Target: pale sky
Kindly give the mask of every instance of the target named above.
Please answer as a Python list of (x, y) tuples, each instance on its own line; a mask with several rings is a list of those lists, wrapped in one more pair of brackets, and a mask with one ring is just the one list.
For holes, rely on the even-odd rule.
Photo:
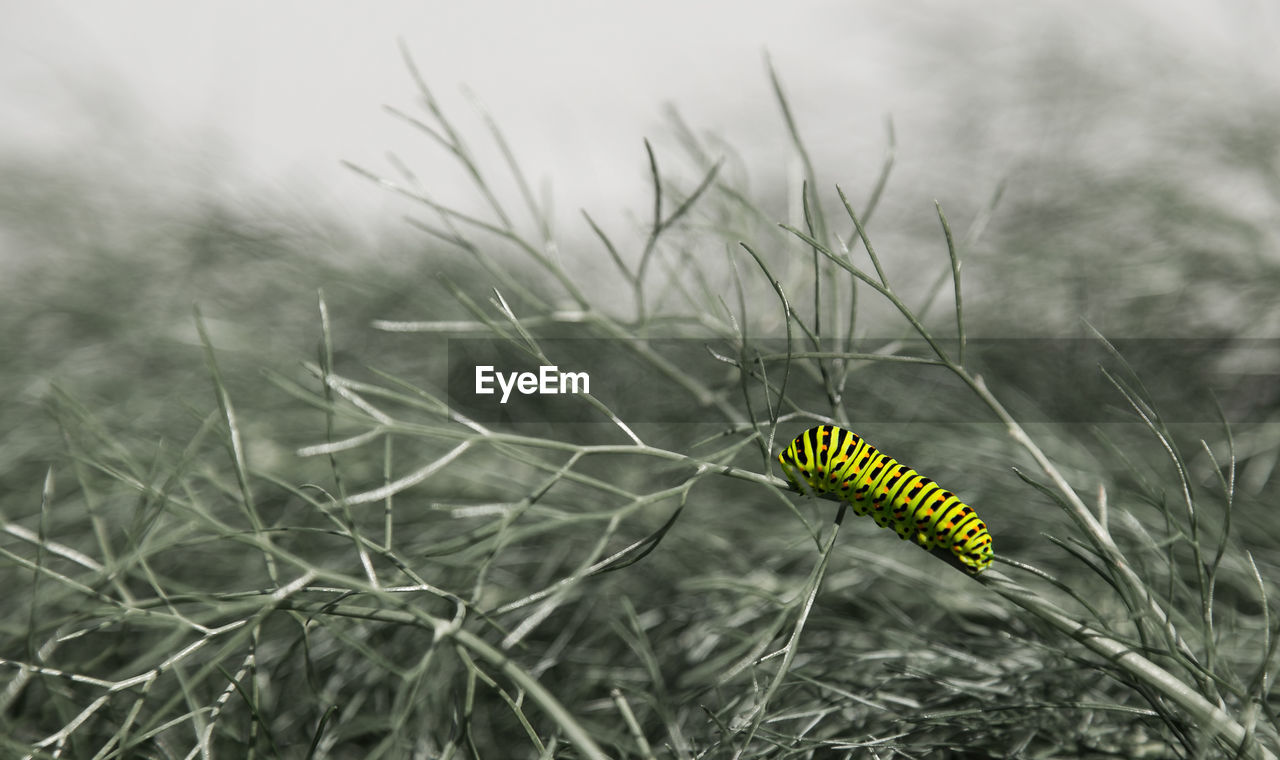
[[(635, 196), (645, 190), (644, 137), (671, 146), (662, 106), (674, 103), (694, 127), (719, 133), (756, 162), (782, 164), (788, 155), (782, 123), (770, 94), (763, 61), (766, 49), (781, 75), (814, 153), (855, 175), (879, 164), (886, 116), (895, 119), (904, 171), (925, 171), (952, 148), (953, 130), (1022, 130), (1033, 137), (1040, 124), (1016, 125), (1029, 74), (1019, 69), (1039, 45), (1065, 45), (1138, 83), (1177, 88), (1177, 77), (1161, 80), (1161, 57), (1221, 71), (1208, 81), (1238, 82), (1241, 89), (1278, 81), (1276, 12), (1262, 0), (1103, 3), (994, 1), (981, 3), (772, 2), (657, 0), (642, 3), (398, 0), (376, 2), (207, 0), (5, 1), (0, 29), (0, 154), (20, 153), (157, 182), (208, 184), (202, 191), (244, 195), (279, 192), (356, 217), (399, 215), (405, 207), (339, 166), (341, 158), (382, 170), (387, 150), (395, 151), (428, 178), (443, 165), (439, 151), (381, 109), (385, 103), (412, 111), (415, 93), (396, 46), (403, 38), (435, 92), (457, 114), (473, 143), (484, 138), (463, 92), (473, 91), (498, 120), (535, 182), (550, 180), (561, 214)], [(980, 185), (996, 181), (974, 173), (1000, 170), (1001, 148), (997, 140), (980, 156), (959, 157), (963, 172)], [(970, 114), (953, 110), (964, 102), (981, 104)]]

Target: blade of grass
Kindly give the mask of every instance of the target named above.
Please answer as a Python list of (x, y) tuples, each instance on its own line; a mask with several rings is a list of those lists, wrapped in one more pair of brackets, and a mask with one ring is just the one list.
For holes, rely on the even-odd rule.
[[(264, 525), (257, 511), (255, 500), (250, 483), (250, 477), (241, 433), (234, 408), (219, 369), (212, 344), (198, 306), (193, 306), (193, 314), (198, 334), (204, 351), (206, 364), (212, 380), (218, 405), (228, 429), (231, 458), (240, 492), (241, 506), (254, 532), (269, 544), (271, 539), (264, 533)], [(270, 552), (264, 552), (263, 557), (269, 576), (274, 584), (279, 582), (274, 557)]]

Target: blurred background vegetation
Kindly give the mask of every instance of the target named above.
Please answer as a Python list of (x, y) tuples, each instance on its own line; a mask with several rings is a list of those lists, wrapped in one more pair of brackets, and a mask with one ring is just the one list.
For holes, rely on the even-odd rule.
[[(467, 301), (505, 325), (491, 298), (496, 284), (516, 314), (577, 307), (553, 274), (500, 235), (478, 244), (502, 274), (421, 228), (441, 226), (406, 199), (407, 223), (368, 233), (275, 194), (175, 193), (118, 169), (4, 156), (0, 192), (0, 357), (0, 511), (6, 587), (0, 657), (117, 682), (156, 665), (153, 653), (182, 651), (192, 629), (122, 613), (148, 604), (209, 627), (257, 615), (253, 635), (156, 681), (156, 696), (127, 689), (67, 738), (69, 756), (187, 757), (205, 724), (217, 725), (211, 747), (229, 755), (567, 757), (565, 727), (489, 665), (435, 650), (430, 629), (353, 617), (316, 626), (320, 606), (277, 616), (235, 596), (293, 580), (292, 571), (272, 579), (234, 498), (237, 470), (191, 307), (197, 304), (245, 442), (259, 520), (279, 547), (320, 571), (362, 576), (353, 534), (381, 540), (389, 520), (377, 502), (340, 514), (307, 487), (361, 493), (441, 457), (453, 443), (405, 434), (390, 448), (301, 457), (299, 451), (367, 428), (326, 410), (306, 362), (319, 362), (355, 381), (447, 386), (446, 331), (396, 332), (397, 322), (477, 320)], [(637, 506), (627, 499), (691, 482), (682, 464), (597, 456), (543, 494), (547, 460), (499, 449), (462, 456), (396, 504), (394, 550), (373, 560), (386, 584), (410, 584), (389, 567), (400, 561), (443, 593), (414, 597), (421, 610), (447, 620), (465, 598), (473, 632), (502, 650), (557, 696), (613, 756), (663, 757), (971, 757), (1210, 757), (1214, 750), (1156, 696), (885, 531), (847, 521), (787, 680), (754, 744), (742, 744), (742, 722), (776, 662), (753, 660), (781, 647), (832, 504), (783, 498), (756, 483), (707, 475), (680, 497)], [(954, 327), (946, 246), (929, 200), (939, 199), (959, 240), (970, 337), (1139, 338), (1261, 339), (1241, 370), (1265, 379), (1280, 373), (1276, 295), (1280, 290), (1280, 123), (1274, 84), (1183, 59), (1153, 39), (1086, 46), (1087, 27), (995, 50), (924, 18), (901, 28), (917, 58), (899, 62), (956, 82), (928, 107), (943, 147), (920, 151), (918, 113), (871, 114), (849, 144), (801, 104), (815, 85), (799, 82), (792, 112), (811, 155), (826, 220), (845, 220), (832, 186), (838, 181), (859, 207), (898, 293), (944, 334)], [(780, 338), (785, 325), (776, 296), (738, 241), (767, 253), (801, 316), (811, 316), (812, 257), (776, 224), (804, 225), (798, 160), (790, 142), (739, 147), (674, 115), (652, 141), (671, 211), (722, 160), (713, 184), (661, 238), (650, 290), (723, 293), (722, 311), (761, 337)], [(1169, 424), (1213, 537), (1229, 536), (1232, 551), (1215, 593), (1221, 641), (1199, 642), (1224, 671), (1228, 704), (1272, 716), (1273, 620), (1265, 600), (1280, 576), (1280, 537), (1271, 489), (1280, 452), (1276, 397), (1264, 392), (1231, 424)], [(1042, 534), (1071, 538), (1075, 527), (1049, 500), (1010, 472), (1035, 468), (979, 410), (947, 424), (910, 411), (953, 393), (943, 377), (874, 364), (852, 373), (845, 402), (854, 420), (869, 406), (900, 411), (856, 425), (858, 432), (979, 505), (1002, 554), (1049, 571), (1123, 626), (1129, 613), (1088, 568)], [(1192, 572), (1167, 516), (1180, 488), (1159, 444), (1142, 425), (1101, 424), (1100, 409), (1128, 407), (1112, 389), (1063, 409), (1054, 390), (1097, 380), (1093, 360), (990, 367), (991, 388), (1011, 405), (1054, 412), (1028, 428), (1086, 501), (1105, 485), (1121, 541), (1186, 623), (1200, 612), (1176, 603)], [(550, 255), (601, 310), (645, 336), (704, 337), (698, 298), (656, 298), (652, 322), (630, 322), (635, 294), (590, 226), (531, 213), (497, 157), (484, 181), (528, 239), (554, 238)], [(70, 723), (102, 690), (52, 673), (21, 678), (9, 667), (0, 726), (16, 756)], [(655, 403), (685, 398), (693, 425), (634, 424), (638, 436), (657, 447), (714, 459), (739, 431), (675, 386), (653, 386)], [(624, 210), (588, 208), (634, 272), (649, 231), (649, 197)], [(1210, 394), (1230, 358), (1207, 350), (1141, 381)], [(542, 420), (503, 430), (578, 444), (617, 442), (614, 430)], [(862, 293), (857, 335), (880, 339), (909, 337), (891, 307)], [(683, 370), (740, 409), (734, 371), (709, 356)], [(604, 557), (656, 535), (662, 542), (634, 565), (582, 578), (605, 536)], [(430, 196), (469, 210), (484, 202), (477, 192), (420, 179)], [(819, 383), (798, 375), (789, 393), (803, 408), (828, 415)], [(745, 470), (768, 472), (754, 442), (722, 457)], [(1217, 489), (1229, 445), (1237, 463), (1233, 500)], [(414, 186), (395, 159), (367, 171)], [(775, 103), (757, 102), (751, 118), (782, 124)], [(1265, 684), (1256, 703), (1229, 692), (1256, 678)], [(963, 54), (964, 71), (948, 71), (937, 49)], [(562, 323), (534, 333), (566, 338), (583, 329)], [(428, 415), (397, 398), (407, 420), (427, 426)], [(637, 132), (634, 173), (650, 170)], [(316, 300), (321, 289), (329, 318), (325, 335)], [(87, 591), (63, 579), (88, 570)]]

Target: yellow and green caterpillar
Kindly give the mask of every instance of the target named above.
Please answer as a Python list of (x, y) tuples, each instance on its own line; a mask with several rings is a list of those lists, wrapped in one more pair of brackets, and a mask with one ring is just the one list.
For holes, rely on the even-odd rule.
[(909, 538), (928, 551), (937, 548), (950, 551), (969, 573), (977, 575), (989, 567), (993, 558), (992, 540), (986, 525), (971, 507), (927, 477), (881, 453), (873, 446), (852, 432), (830, 425), (818, 425), (797, 436), (778, 457), (786, 478), (801, 492), (833, 496), (849, 504), (858, 515), (871, 515), (879, 526), (891, 528), (904, 540)]

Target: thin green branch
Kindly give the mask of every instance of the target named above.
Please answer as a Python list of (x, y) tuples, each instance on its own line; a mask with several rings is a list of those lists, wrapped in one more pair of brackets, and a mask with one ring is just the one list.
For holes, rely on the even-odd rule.
[(1105, 632), (1083, 625), (1076, 619), (1035, 592), (1020, 585), (997, 571), (988, 571), (977, 579), (1011, 602), (1027, 610), (1065, 635), (1070, 637), (1151, 688), (1186, 712), (1195, 726), (1228, 747), (1239, 752), (1240, 757), (1262, 760), (1275, 760), (1275, 755), (1251, 737), (1244, 727), (1222, 709), (1151, 661)]
[[(264, 525), (257, 511), (255, 500), (249, 481), (249, 470), (245, 454), (243, 441), (235, 410), (220, 373), (212, 344), (199, 309), (196, 305), (193, 309), (194, 319), (204, 352), (207, 367), (213, 381), (217, 402), (228, 430), (230, 451), (234, 470), (239, 488), (242, 508), (254, 532), (261, 535)], [(273, 582), (277, 582), (277, 572), (273, 555), (265, 552), (264, 559), (269, 576)]]
[(823, 579), (848, 505), (842, 503), (818, 562), (811, 573), (799, 598), (803, 600), (790, 636), (782, 651), (782, 657), (769, 684), (752, 709), (752, 719), (745, 737), (734, 757), (738, 760), (748, 748), (767, 714), (768, 705), (788, 675), (799, 648), (799, 642)]
[[(808, 203), (809, 193), (816, 193), (817, 182), (815, 170), (804, 141), (800, 135), (798, 127), (776, 70), (771, 60), (766, 55), (766, 66), (774, 94), (784, 119), (791, 142), (801, 160), (805, 175), (805, 202)], [(827, 227), (821, 207), (815, 194), (813, 198), (813, 223), (816, 239), (827, 241)]]
[(935, 201), (935, 205), (944, 234), (950, 259), (955, 297), (955, 316), (957, 328), (958, 339), (957, 364), (965, 366), (966, 335), (963, 314), (963, 303), (961, 285), (961, 262), (949, 224), (939, 203)]

